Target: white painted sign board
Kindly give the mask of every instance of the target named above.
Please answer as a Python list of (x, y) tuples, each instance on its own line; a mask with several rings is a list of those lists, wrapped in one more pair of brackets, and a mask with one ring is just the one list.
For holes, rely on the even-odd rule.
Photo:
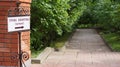
[(16, 17), (12, 16), (14, 17), (8, 17), (8, 32), (14, 32), (19, 31), (30, 30), (30, 16), (14, 16)]

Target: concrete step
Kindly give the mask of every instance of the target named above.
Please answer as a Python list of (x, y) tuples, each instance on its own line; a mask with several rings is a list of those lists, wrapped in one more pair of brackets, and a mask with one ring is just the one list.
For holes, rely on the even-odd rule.
[(31, 62), (34, 64), (39, 64), (45, 61), (45, 60), (49, 55), (51, 53), (55, 50), (54, 49), (50, 47), (46, 47), (48, 48), (45, 48), (43, 52), (39, 54), (40, 55), (36, 58), (32, 58)]

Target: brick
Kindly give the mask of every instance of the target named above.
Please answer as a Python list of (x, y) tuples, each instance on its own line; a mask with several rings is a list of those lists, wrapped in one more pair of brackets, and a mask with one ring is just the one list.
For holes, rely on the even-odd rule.
[(6, 48), (10, 48), (11, 46), (11, 41), (10, 43), (6, 43), (5, 46)]
[(13, 44), (9, 45), (12, 47), (9, 48), (18, 49), (18, 44)]
[(14, 38), (19, 38), (18, 33), (11, 36)]
[(5, 62), (1, 62), (1, 66), (5, 65), (3, 63)]
[(15, 0), (2, 0), (1, 1), (5, 2), (8, 1), (6, 2), (13, 1), (17, 1)]
[(18, 67), (19, 63), (18, 65), (18, 61), (16, 62), (17, 61), (13, 62), (15, 61), (11, 62), (11, 66), (12, 66)]
[(3, 16), (5, 16), (2, 18), (0, 18), (0, 20), (6, 20), (8, 18), (5, 18), (6, 15), (7, 17), (8, 13), (8, 9), (7, 12), (5, 11), (0, 12), (0, 15)]
[(24, 2), (31, 3), (31, 0), (20, 0), (18, 1)]
[(0, 61), (3, 61), (3, 57), (0, 57)]
[(20, 6), (24, 6), (28, 8), (30, 8), (30, 5), (25, 3), (21, 3)]
[(22, 40), (25, 44), (29, 43), (27, 41), (29, 40)]
[[(0, 11), (0, 19), (7, 19), (7, 17), (5, 16), (1, 16), (1, 13), (3, 13), (3, 11)], [(4, 13), (7, 12), (9, 11), (4, 11)]]
[(30, 32), (23, 32), (22, 35), (22, 40), (28, 47), (30, 44), (30, 39), (29, 41), (30, 37), (29, 34), (30, 36)]
[(19, 54), (17, 53), (13, 53), (12, 51), (11, 56), (11, 60), (14, 62), (18, 62), (19, 58)]
[(12, 43), (11, 48), (13, 48), (16, 49), (14, 48), (18, 49), (18, 44), (13, 44)]
[(0, 43), (0, 48), (4, 47), (5, 45), (5, 43)]
[(10, 52), (10, 49), (8, 48), (0, 48), (0, 52)]
[(19, 43), (19, 39), (12, 39), (11, 42), (13, 44), (18, 44)]
[(5, 39), (0, 39), (0, 43), (5, 43)]
[(9, 51), (14, 52), (18, 52), (20, 50), (11, 48), (11, 50)]
[(10, 39), (13, 38), (11, 34), (7, 34), (6, 33), (5, 38), (9, 39), (10, 37)]
[(13, 35), (18, 35), (18, 32), (12, 32), (14, 33), (10, 33)]
[(0, 29), (0, 33), (7, 33), (7, 30), (3, 29)]
[(11, 62), (4, 62), (3, 65), (6, 66), (11, 66)]
[(0, 39), (0, 43), (10, 43), (12, 41), (9, 39)]
[(30, 34), (30, 31), (26, 31), (28, 32), (22, 32), (22, 35), (26, 35)]
[(0, 29), (7, 29), (7, 25), (0, 25)]
[(8, 62), (12, 61), (11, 58), (11, 56), (7, 57), (4, 57), (4, 61), (7, 62), (5, 61), (10, 61)]
[[(2, 20), (2, 22), (0, 19), (0, 25), (3, 24), (1, 25), (6, 24), (7, 24), (7, 21), (6, 20)], [(5, 21), (6, 21), (6, 22), (5, 23)]]
[[(11, 61), (11, 56), (15, 54), (13, 54), (14, 52), (17, 53), (19, 52), (19, 46), (18, 41), (19, 43), (18, 39), (19, 40), (18, 32), (8, 33), (7, 28), (7, 20), (8, 10), (10, 9), (14, 9), (14, 8), (16, 5), (16, 1), (20, 1), (21, 2), (20, 6), (26, 7), (23, 9), (27, 9), (30, 10), (30, 6), (31, 0), (0, 0), (0, 57), (3, 57), (4, 58), (4, 62), (0, 62), (0, 67), (1, 65), (6, 67), (9, 66), (15, 66), (19, 67), (19, 61), (18, 59), (16, 60)], [(22, 47), (27, 51), (30, 50), (30, 39), (29, 41), (30, 37), (30, 32), (24, 32), (22, 37), (27, 46), (26, 48)]]
[(5, 36), (5, 34), (0, 34), (0, 38), (4, 38)]
[(29, 34), (25, 36), (22, 36), (22, 40), (28, 40), (30, 38)]
[(6, 6), (1, 6), (0, 9), (0, 11), (8, 11), (8, 10), (10, 7), (9, 6), (5, 7)]
[(6, 7), (7, 6), (15, 7), (16, 5), (16, 3), (14, 2), (7, 2), (1, 1), (0, 4), (0, 6)]
[[(0, 52), (0, 57), (3, 56), (3, 52)], [(1, 49), (1, 48), (0, 47), (0, 49)]]
[(8, 57), (11, 56), (11, 53), (6, 53), (8, 52), (4, 53), (3, 54), (4, 57)]
[(22, 46), (22, 50), (26, 51), (30, 50), (30, 46), (27, 46), (23, 48)]
[(0, 62), (1, 67), (2, 66), (2, 62)]
[(6, 33), (5, 38), (10, 39), (17, 39), (18, 37), (18, 35), (7, 34)]

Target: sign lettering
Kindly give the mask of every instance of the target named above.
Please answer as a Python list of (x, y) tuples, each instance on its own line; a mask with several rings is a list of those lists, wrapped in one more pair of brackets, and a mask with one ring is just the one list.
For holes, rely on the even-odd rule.
[(16, 17), (8, 17), (8, 32), (14, 32), (19, 31), (30, 30), (30, 16), (18, 16)]

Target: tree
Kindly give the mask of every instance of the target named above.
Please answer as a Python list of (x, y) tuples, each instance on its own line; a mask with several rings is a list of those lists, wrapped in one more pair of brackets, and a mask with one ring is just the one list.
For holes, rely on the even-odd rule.
[(31, 44), (32, 48), (37, 50), (38, 49), (45, 48), (43, 47), (50, 46), (50, 43), (58, 37), (62, 36), (65, 33), (72, 31), (75, 28), (73, 28), (75, 24), (76, 24), (79, 17), (80, 16), (82, 15), (85, 8), (85, 5), (83, 0), (33, 0), (33, 2), (31, 8)]

